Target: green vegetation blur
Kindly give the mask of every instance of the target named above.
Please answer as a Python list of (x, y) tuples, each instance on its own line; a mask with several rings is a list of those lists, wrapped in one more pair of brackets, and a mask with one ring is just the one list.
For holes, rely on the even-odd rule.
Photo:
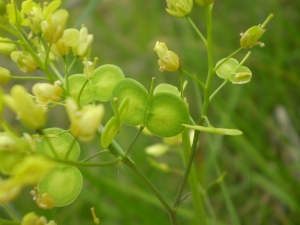
[[(213, 49), (215, 63), (239, 48), (240, 33), (245, 31), (250, 27), (262, 23), (271, 12), (275, 15), (267, 26), (267, 30), (261, 40), (266, 47), (253, 47), (251, 56), (244, 65), (251, 69), (253, 76), (250, 83), (243, 85), (227, 84), (212, 101), (208, 114), (211, 124), (217, 127), (235, 128), (243, 131), (244, 135), (235, 137), (210, 134), (201, 134), (199, 147), (195, 164), (201, 184), (199, 190), (205, 195), (204, 202), (208, 217), (208, 224), (225, 225), (237, 224), (246, 225), (276, 224), (291, 225), (300, 224), (300, 103), (300, 68), (300, 1), (270, 0), (260, 1), (216, 0), (213, 12)], [(79, 28), (83, 23), (94, 36), (93, 48), (91, 57), (99, 57), (98, 65), (107, 64), (115, 64), (122, 69), (126, 77), (134, 78), (149, 89), (152, 77), (157, 77), (157, 84), (166, 82), (179, 86), (179, 73), (160, 72), (157, 63), (158, 58), (153, 49), (157, 40), (165, 42), (170, 50), (180, 54), (183, 68), (205, 81), (207, 70), (207, 57), (204, 45), (185, 18), (180, 19), (169, 16), (165, 11), (166, 5), (165, 1), (159, 0), (144, 1), (138, 0), (66, 0), (61, 7), (67, 9), (70, 14), (68, 26)], [(121, 166), (103, 168), (80, 168), (84, 177), (84, 187), (78, 198), (71, 205), (57, 209), (62, 224), (83, 225), (94, 225), (90, 209), (94, 206), (101, 225), (164, 225), (170, 224), (168, 216), (158, 201), (139, 179), (130, 169)], [(180, 147), (173, 147), (163, 156), (155, 158), (146, 154), (144, 149), (149, 145), (162, 142), (162, 138), (142, 135), (134, 145), (130, 156), (171, 203), (174, 199), (184, 168)], [(23, 191), (21, 196), (10, 204), (11, 208), (20, 218), (29, 211), (34, 211), (50, 220), (54, 218), (52, 212), (39, 209), (32, 200), (29, 187)], [(202, 102), (202, 91), (187, 77), (186, 95), (192, 117), (198, 121)], [(183, 225), (195, 224), (193, 220), (192, 198), (188, 196), (178, 211), (179, 222)], [(125, 149), (138, 130), (124, 124), (116, 139)], [(206, 34), (205, 9), (195, 4), (191, 17), (202, 32)], [(48, 113), (51, 119), (48, 124), (67, 129), (68, 122), (63, 108), (58, 118), (53, 112)], [(95, 139), (93, 143), (82, 145), (81, 158), (87, 157), (98, 150), (99, 140)], [(112, 116), (111, 104), (107, 102), (105, 122)], [(170, 169), (165, 172), (152, 163), (166, 163)], [(212, 87), (216, 88), (224, 81), (215, 75)], [(73, 69), (73, 73), (82, 73), (82, 66), (79, 62)], [(247, 51), (243, 50), (235, 57), (240, 61)], [(93, 160), (104, 160), (110, 156), (101, 156)], [(22, 73), (15, 68), (14, 73)], [(5, 214), (1, 207), (0, 214)], [(185, 194), (190, 191), (186, 187)]]

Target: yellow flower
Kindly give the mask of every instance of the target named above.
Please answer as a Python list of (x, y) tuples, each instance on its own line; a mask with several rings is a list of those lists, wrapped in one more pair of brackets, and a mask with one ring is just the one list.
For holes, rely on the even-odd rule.
[(75, 102), (72, 98), (67, 98), (66, 101), (66, 109), (71, 123), (70, 127), (72, 135), (73, 135), (81, 141), (86, 142), (93, 140), (94, 136), (94, 134), (96, 130), (100, 124), (104, 115), (104, 107), (102, 104), (98, 105), (89, 105), (83, 106), (80, 110), (78, 107)]
[(167, 0), (167, 6), (168, 8), (166, 10), (170, 15), (176, 17), (180, 17), (178, 18), (184, 17), (190, 13), (193, 7), (193, 0)]
[(37, 69), (39, 65), (38, 64), (31, 55), (31, 54), (27, 52), (17, 51), (13, 51), (10, 55), (13, 61), (16, 62), (21, 71), (25, 72), (23, 73), (33, 72)]
[(78, 43), (79, 35), (79, 31), (75, 29), (66, 29), (63, 34), (62, 38), (61, 38), (53, 45), (52, 46), (51, 50), (55, 55), (59, 56), (63, 56), (68, 55), (70, 51), (70, 47), (76, 46)]
[(78, 43), (76, 46), (72, 47), (73, 54), (76, 56), (84, 57), (89, 55), (92, 42), (93, 42), (93, 36), (92, 34), (88, 34), (88, 31), (86, 27), (82, 26), (82, 27), (80, 30)]
[(60, 85), (60, 82), (56, 82), (54, 85), (47, 83), (37, 83), (33, 86), (32, 91), (33, 93), (36, 97), (36, 102), (44, 106), (48, 104), (50, 102), (59, 102), (61, 97), (63, 93), (63, 91)]
[(157, 53), (159, 57), (158, 64), (160, 67), (159, 69), (161, 72), (165, 70), (171, 72), (171, 71), (175, 71), (179, 69), (179, 57), (173, 52), (168, 50), (167, 46), (162, 42), (158, 42), (157, 40), (154, 50)]
[(2, 67), (0, 67), (0, 84), (5, 84), (9, 82), (11, 74), (10, 75), (10, 71)]
[(4, 95), (3, 97), (4, 103), (10, 107), (18, 116), (21, 121), (22, 121), (24, 125), (33, 130), (37, 130), (43, 127), (46, 121), (46, 118), (44, 113), (42, 109), (37, 105), (34, 102), (24, 87), (20, 85), (16, 85), (12, 87), (11, 91), (11, 95)]
[(59, 9), (51, 14), (47, 19), (41, 22), (41, 27), (43, 32), (43, 36), (45, 40), (49, 43), (56, 43), (63, 35), (64, 29), (65, 31), (66, 22), (68, 18), (69, 15), (67, 11), (63, 9)]

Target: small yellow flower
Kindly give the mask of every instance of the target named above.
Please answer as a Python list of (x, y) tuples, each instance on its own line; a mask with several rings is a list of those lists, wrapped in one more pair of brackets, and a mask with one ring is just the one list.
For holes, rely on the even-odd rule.
[(73, 99), (71, 98), (67, 98), (66, 101), (66, 109), (71, 123), (70, 127), (72, 135), (73, 135), (81, 141), (86, 142), (93, 140), (96, 130), (100, 124), (104, 115), (104, 107), (102, 104), (98, 105), (86, 105), (79, 109), (77, 105)]
[(37, 69), (39, 65), (38, 64), (31, 55), (31, 54), (27, 52), (17, 51), (13, 51), (10, 56), (11, 56), (12, 60), (17, 63), (17, 64), (21, 71), (25, 72), (23, 73), (33, 72)]
[(167, 6), (168, 8), (166, 10), (170, 15), (176, 17), (180, 17), (178, 18), (184, 17), (189, 14), (192, 10), (193, 6), (193, 0), (167, 0)]
[(80, 30), (78, 44), (72, 48), (73, 53), (75, 56), (86, 57), (89, 55), (91, 47), (91, 45), (93, 41), (93, 36), (92, 34), (88, 34), (88, 31), (86, 27), (82, 26), (82, 27)]
[(47, 19), (41, 22), (41, 27), (43, 32), (43, 36), (45, 40), (49, 43), (56, 43), (63, 35), (65, 29), (66, 23), (67, 20), (69, 15), (67, 11), (63, 9), (59, 9), (51, 14)]
[(32, 91), (33, 93), (36, 97), (36, 102), (44, 106), (48, 104), (50, 102), (59, 102), (61, 97), (63, 93), (63, 90), (60, 85), (60, 82), (56, 82), (54, 85), (47, 83), (37, 83), (33, 86)]
[(25, 88), (20, 85), (16, 85), (12, 87), (11, 91), (11, 95), (4, 95), (3, 97), (4, 103), (10, 107), (18, 116), (21, 121), (22, 121), (24, 125), (33, 130), (37, 130), (43, 127), (46, 121), (45, 113), (43, 111), (39, 106), (35, 104), (33, 100), (29, 95)]
[(0, 67), (0, 84), (5, 84), (9, 82), (11, 74), (10, 75), (10, 71), (2, 67)]
[(10, 55), (12, 51), (13, 52), (16, 48), (16, 45), (12, 43), (2, 42), (5, 41), (11, 41), (10, 39), (6, 38), (5, 38), (0, 37), (0, 53), (6, 55)]
[(179, 69), (179, 57), (173, 52), (168, 50), (167, 46), (162, 42), (158, 42), (157, 40), (154, 50), (157, 53), (159, 57), (158, 64), (160, 67), (159, 69), (161, 72), (165, 70), (170, 72), (175, 71)]
[(79, 31), (75, 29), (66, 29), (63, 34), (62, 38), (61, 38), (53, 45), (52, 46), (51, 50), (55, 55), (60, 56), (64, 56), (69, 54), (70, 52), (70, 47), (76, 46), (78, 43), (79, 35)]

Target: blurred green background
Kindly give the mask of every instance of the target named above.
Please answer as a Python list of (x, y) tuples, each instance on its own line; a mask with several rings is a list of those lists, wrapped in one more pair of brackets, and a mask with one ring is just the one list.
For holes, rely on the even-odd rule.
[[(262, 48), (256, 47), (251, 49), (252, 55), (245, 64), (254, 73), (250, 83), (240, 86), (227, 84), (211, 103), (208, 115), (211, 123), (217, 127), (237, 128), (243, 131), (244, 135), (236, 137), (220, 136), (209, 134), (201, 134), (199, 148), (195, 163), (202, 189), (209, 188), (205, 193), (205, 205), (210, 224), (233, 224), (232, 210), (235, 210), (242, 225), (266, 224), (300, 225), (300, 159), (300, 121), (299, 92), (300, 82), (299, 75), (300, 53), (300, 1), (275, 0), (253, 1), (230, 0), (226, 1), (216, 0), (213, 12), (213, 47), (215, 63), (239, 48), (240, 33), (246, 31), (250, 26), (261, 24), (270, 13), (276, 15), (267, 26), (267, 30), (262, 39), (266, 46)], [(164, 41), (173, 52), (180, 52), (183, 68), (204, 80), (207, 72), (207, 59), (204, 46), (186, 19), (173, 18), (165, 12), (166, 2), (159, 0), (144, 1), (138, 0), (65, 0), (61, 7), (70, 11), (69, 26), (79, 28), (83, 22), (94, 36), (92, 57), (99, 57), (98, 65), (107, 64), (114, 64), (120, 67), (126, 76), (137, 80), (147, 88), (150, 87), (151, 77), (157, 77), (157, 83), (167, 82), (178, 86), (179, 82), (177, 73), (159, 72), (157, 62), (157, 56), (153, 49), (156, 41)], [(157, 200), (137, 177), (127, 168), (108, 167), (108, 168), (81, 169), (84, 176), (84, 187), (76, 201), (70, 205), (57, 210), (63, 224), (84, 225), (93, 224), (90, 207), (94, 206), (101, 225), (136, 225), (169, 224), (168, 216)], [(173, 147), (166, 155), (150, 160), (145, 151), (145, 147), (157, 142), (163, 142), (160, 138), (143, 135), (135, 144), (131, 153), (132, 158), (171, 203), (174, 198), (183, 170), (180, 147)], [(21, 197), (9, 205), (20, 218), (29, 211), (35, 211), (49, 219), (53, 218), (52, 212), (39, 209), (31, 199), (30, 188), (24, 190)], [(192, 116), (197, 121), (201, 108), (201, 91), (187, 77), (188, 83), (186, 94)], [(193, 224), (192, 198), (188, 198), (178, 211), (180, 224)], [(63, 109), (49, 113), (51, 124), (67, 129), (68, 123), (67, 118)], [(205, 9), (195, 4), (191, 17), (205, 35)], [(116, 139), (125, 149), (136, 132), (135, 128), (124, 126)], [(96, 151), (99, 143), (96, 139), (93, 143), (83, 144), (82, 159)], [(167, 164), (171, 170), (167, 172), (161, 171), (149, 162), (154, 161)], [(212, 87), (217, 88), (223, 81), (216, 76)], [(73, 72), (79, 74), (82, 70), (82, 65), (78, 63)], [(108, 102), (105, 122), (111, 115), (110, 105)], [(10, 58), (1, 58), (1, 66), (6, 66)], [(240, 61), (248, 51), (242, 51), (236, 58)], [(215, 182), (224, 173), (226, 173), (222, 183)], [(229, 196), (234, 209), (229, 206), (225, 196)], [(17, 75), (22, 75), (18, 68), (11, 69)], [(7, 217), (0, 206), (0, 215)], [(33, 83), (28, 82), (29, 89)], [(15, 116), (7, 115), (10, 119)]]

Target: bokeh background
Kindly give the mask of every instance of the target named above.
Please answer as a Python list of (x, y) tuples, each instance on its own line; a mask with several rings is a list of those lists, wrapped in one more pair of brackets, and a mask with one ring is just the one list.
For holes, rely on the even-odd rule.
[[(201, 185), (199, 189), (205, 195), (205, 205), (210, 224), (275, 225), (300, 225), (300, 141), (299, 137), (300, 127), (300, 82), (299, 75), (300, 53), (300, 1), (284, 0), (247, 1), (233, 0), (222, 1), (216, 0), (213, 13), (213, 50), (215, 63), (239, 48), (239, 34), (252, 26), (262, 23), (271, 12), (276, 15), (267, 26), (267, 30), (262, 39), (266, 46), (262, 48), (256, 47), (251, 49), (252, 55), (245, 64), (254, 73), (250, 83), (240, 86), (227, 84), (213, 100), (208, 113), (210, 121), (216, 127), (238, 128), (245, 134), (237, 137), (220, 136), (211, 134), (202, 134), (195, 164)], [(122, 69), (126, 77), (133, 78), (149, 88), (152, 77), (157, 77), (157, 84), (166, 82), (179, 86), (178, 73), (159, 72), (157, 62), (157, 56), (153, 50), (156, 41), (164, 41), (173, 52), (180, 52), (183, 68), (204, 80), (207, 72), (207, 58), (204, 46), (186, 19), (173, 18), (165, 12), (166, 2), (161, 0), (142, 1), (138, 0), (64, 0), (61, 7), (70, 11), (68, 27), (80, 28), (81, 23), (85, 25), (94, 36), (94, 40), (91, 57), (99, 57), (98, 65), (107, 64), (115, 64)], [(93, 224), (90, 207), (94, 206), (101, 225), (138, 225), (169, 224), (168, 216), (157, 200), (139, 179), (127, 168), (111, 166), (107, 168), (81, 169), (84, 176), (84, 187), (78, 198), (70, 205), (57, 210), (63, 224), (84, 225)], [(131, 152), (131, 156), (155, 185), (171, 202), (174, 198), (183, 170), (181, 146), (173, 147), (163, 156), (156, 158), (145, 154), (145, 147), (163, 140), (156, 137), (143, 135), (136, 143)], [(35, 211), (49, 219), (53, 218), (52, 212), (39, 209), (32, 200), (27, 187), (20, 197), (9, 205), (20, 218), (29, 211)], [(198, 121), (201, 106), (202, 91), (186, 76), (188, 83), (186, 94), (192, 117)], [(180, 224), (193, 224), (192, 200), (189, 196), (178, 211)], [(64, 108), (49, 113), (49, 125), (68, 129), (68, 122)], [(195, 3), (191, 18), (205, 35), (205, 10)], [(136, 132), (135, 128), (124, 126), (116, 139), (125, 149)], [(82, 159), (98, 151), (100, 141), (96, 140), (89, 144), (82, 144)], [(10, 64), (10, 59), (1, 56), (0, 66), (11, 65), (10, 70), (16, 75), (23, 75), (14, 64)], [(74, 66), (73, 73), (82, 73), (82, 66), (80, 62)], [(212, 87), (217, 88), (223, 81), (216, 76)], [(105, 122), (110, 118), (112, 110), (108, 102)], [(161, 162), (169, 166), (169, 170), (164, 171), (158, 166)], [(235, 57), (240, 61), (248, 51), (243, 51)], [(8, 112), (4, 115), (14, 122), (14, 115)], [(0, 217), (8, 218), (4, 211), (0, 206)], [(7, 89), (16, 82), (12, 82), (3, 88)], [(32, 87), (32, 82), (27, 82), (28, 89)], [(239, 223), (233, 221), (236, 213)], [(216, 181), (223, 176), (222, 182)]]

